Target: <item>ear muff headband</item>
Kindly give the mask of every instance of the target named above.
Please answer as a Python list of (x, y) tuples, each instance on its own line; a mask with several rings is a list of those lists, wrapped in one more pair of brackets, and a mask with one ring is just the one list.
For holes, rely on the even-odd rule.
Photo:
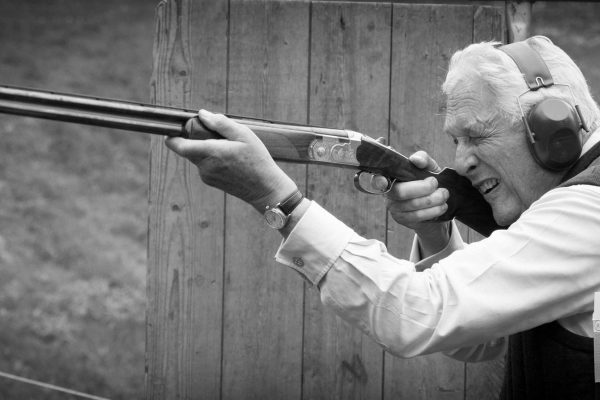
[(548, 87), (553, 85), (554, 81), (550, 72), (547, 66), (539, 54), (534, 50), (526, 42), (517, 42), (498, 47), (498, 49), (506, 53), (512, 58), (523, 75), (530, 91), (535, 91), (542, 87)]
[(519, 95), (517, 99), (528, 137), (527, 141), (531, 152), (536, 162), (544, 168), (555, 171), (560, 171), (569, 167), (579, 158), (582, 146), (579, 134), (580, 129), (589, 130), (584, 122), (578, 105), (573, 106), (561, 99), (555, 98), (547, 98), (533, 106), (526, 119), (521, 106), (520, 97), (529, 92), (555, 85), (567, 86), (574, 100), (572, 91), (569, 85), (555, 84), (549, 69), (539, 54), (525, 42), (515, 42), (498, 48), (512, 58), (523, 75), (528, 88), (523, 94)]

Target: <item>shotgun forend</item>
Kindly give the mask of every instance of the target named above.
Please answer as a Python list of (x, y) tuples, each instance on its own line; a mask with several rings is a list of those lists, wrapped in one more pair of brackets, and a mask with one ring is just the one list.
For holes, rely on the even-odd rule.
[[(263, 142), (275, 160), (298, 163), (322, 164), (359, 170), (354, 184), (361, 190), (374, 193), (370, 190), (364, 190), (365, 181), (360, 179), (362, 174), (382, 175), (388, 179), (388, 188), (395, 182), (423, 179), (429, 176), (437, 177), (439, 186), (449, 189), (448, 211), (436, 220), (445, 221), (454, 218), (486, 236), (499, 227), (495, 222), (489, 205), (467, 179), (457, 174), (454, 170), (447, 168), (438, 173), (434, 173), (416, 168), (406, 157), (397, 151), (363, 134), (348, 130), (275, 122), (242, 117), (230, 116), (235, 121), (249, 127)], [(197, 117), (197, 111), (123, 101), (7, 86), (0, 86), (0, 112), (4, 113), (134, 131), (165, 136), (179, 136), (192, 139), (220, 138), (218, 134), (207, 129)]]

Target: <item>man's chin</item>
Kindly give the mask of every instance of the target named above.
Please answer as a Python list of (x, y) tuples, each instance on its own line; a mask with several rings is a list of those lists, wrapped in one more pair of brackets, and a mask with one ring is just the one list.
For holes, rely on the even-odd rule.
[(511, 212), (507, 212), (507, 210), (497, 210), (493, 207), (493, 217), (497, 224), (504, 227), (508, 227), (518, 219), (520, 215), (520, 213)]

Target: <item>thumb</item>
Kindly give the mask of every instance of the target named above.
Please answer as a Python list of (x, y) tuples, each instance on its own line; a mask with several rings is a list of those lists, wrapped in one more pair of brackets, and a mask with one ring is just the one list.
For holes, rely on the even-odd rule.
[(421, 169), (425, 169), (432, 172), (439, 172), (441, 169), (437, 163), (429, 154), (424, 151), (418, 151), (409, 156), (409, 160), (416, 166)]
[(209, 129), (216, 132), (225, 138), (233, 141), (248, 142), (253, 141), (255, 137), (258, 140), (252, 131), (247, 127), (234, 121), (223, 114), (218, 114), (212, 113), (203, 109), (198, 112), (199, 120)]

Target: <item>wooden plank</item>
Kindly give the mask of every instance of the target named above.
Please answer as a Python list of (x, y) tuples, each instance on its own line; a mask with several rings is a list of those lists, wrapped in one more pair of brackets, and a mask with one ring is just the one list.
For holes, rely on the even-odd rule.
[[(472, 41), (473, 11), (472, 6), (448, 5), (427, 6), (394, 4), (391, 111), (391, 145), (405, 154), (410, 154), (421, 149), (428, 151), (442, 165), (452, 165), (454, 145), (442, 134), (444, 108), (444, 100), (441, 95), (441, 89), (450, 55)], [(464, 394), (464, 364), (438, 354), (405, 360), (387, 355), (385, 377), (385, 398), (434, 399), (462, 399)], [(395, 254), (403, 258), (408, 257), (413, 236), (412, 232), (390, 220), (388, 232), (388, 245)]]
[[(223, 194), (202, 184), (193, 166), (165, 149), (162, 138), (153, 138), (151, 145), (149, 203), (148, 281), (146, 383), (146, 397), (150, 399), (210, 399), (219, 397), (220, 383), (222, 308), (223, 230)], [(205, 1), (192, 4), (190, 0), (162, 1), (157, 7), (154, 74), (151, 82), (152, 96), (155, 103), (191, 108), (193, 104), (204, 103), (214, 109), (224, 109), (225, 93), (217, 88), (225, 88), (225, 73), (227, 10), (219, 0)], [(210, 42), (210, 47), (201, 46), (205, 42)], [(202, 24), (190, 24), (201, 19)], [(192, 81), (192, 76), (200, 78)]]
[[(382, 381), (383, 356), (379, 346), (322, 308), (316, 289), (303, 290), (303, 283), (290, 271), (274, 264), (271, 258), (280, 240), (277, 234), (261, 226), (260, 216), (244, 204), (202, 184), (194, 168), (165, 150), (161, 139), (153, 139), (151, 149), (150, 205), (148, 262), (147, 397), (154, 399), (187, 398), (382, 398), (457, 398), (462, 396), (463, 366), (437, 355), (404, 361), (386, 355), (385, 386)], [(392, 69), (391, 144), (407, 153), (425, 147), (446, 165), (452, 157), (434, 136), (439, 130), (443, 118), (431, 118), (443, 111), (438, 94), (449, 55), (472, 40), (461, 33), (470, 18), (483, 30), (487, 20), (484, 13), (466, 18), (468, 7), (433, 7), (394, 5), (393, 36), (390, 5), (269, 1), (232, 1), (230, 16), (227, 2), (216, 0), (168, 0), (158, 6), (153, 98), (157, 103), (212, 110), (301, 123), (308, 123), (349, 128), (376, 136), (387, 136), (390, 63)], [(386, 239), (382, 199), (355, 193), (348, 170), (311, 166), (307, 178), (304, 167), (284, 165), (285, 170), (300, 183), (308, 179), (307, 193), (367, 237)], [(467, 371), (468, 398), (485, 398), (488, 375)], [(393, 253), (406, 256), (409, 237), (390, 222), (389, 244)], [(308, 64), (309, 30), (311, 23), (310, 68)], [(394, 58), (390, 60), (390, 38), (393, 42)], [(426, 132), (415, 140), (413, 132)], [(306, 303), (303, 325), (303, 295)], [(229, 28), (231, 35), (227, 64)], [(496, 371), (490, 363), (487, 371)]]
[[(303, 281), (293, 271), (274, 262), (273, 256), (281, 240), (280, 235), (266, 226), (261, 216), (249, 206), (228, 196), (226, 218), (226, 271), (224, 301), (223, 399), (300, 399), (301, 391)], [(305, 123), (307, 112), (309, 4), (300, 2), (268, 1), (233, 1), (231, 7), (228, 112), (233, 114), (300, 123)], [(284, 170), (305, 190), (306, 166), (283, 165)]]
[[(381, 4), (315, 3), (312, 7), (310, 105), (310, 124), (358, 130), (374, 137), (388, 137), (389, 68), (390, 50), (390, 6)], [(307, 399), (381, 399), (383, 350), (370, 339), (322, 307), (317, 289), (309, 288), (306, 295), (304, 371), (303, 397)], [(365, 236), (385, 240), (385, 208), (381, 197), (360, 194), (353, 188), (351, 171), (311, 166), (309, 170), (308, 195)]]
[[(499, 359), (475, 364), (471, 363), (466, 363), (466, 399), (489, 400), (498, 399), (501, 388), (504, 374), (504, 357)], [(473, 43), (491, 40), (505, 42), (506, 38), (506, 33), (504, 12), (504, 8), (482, 7), (478, 7), (475, 12), (474, 16)], [(467, 238), (470, 243), (481, 240), (482, 236), (472, 230), (468, 230)]]
[(506, 1), (506, 7), (507, 33), (508, 39), (507, 43), (510, 43), (524, 40), (531, 36), (532, 5), (533, 1), (518, 1), (514, 0), (512, 1)]

